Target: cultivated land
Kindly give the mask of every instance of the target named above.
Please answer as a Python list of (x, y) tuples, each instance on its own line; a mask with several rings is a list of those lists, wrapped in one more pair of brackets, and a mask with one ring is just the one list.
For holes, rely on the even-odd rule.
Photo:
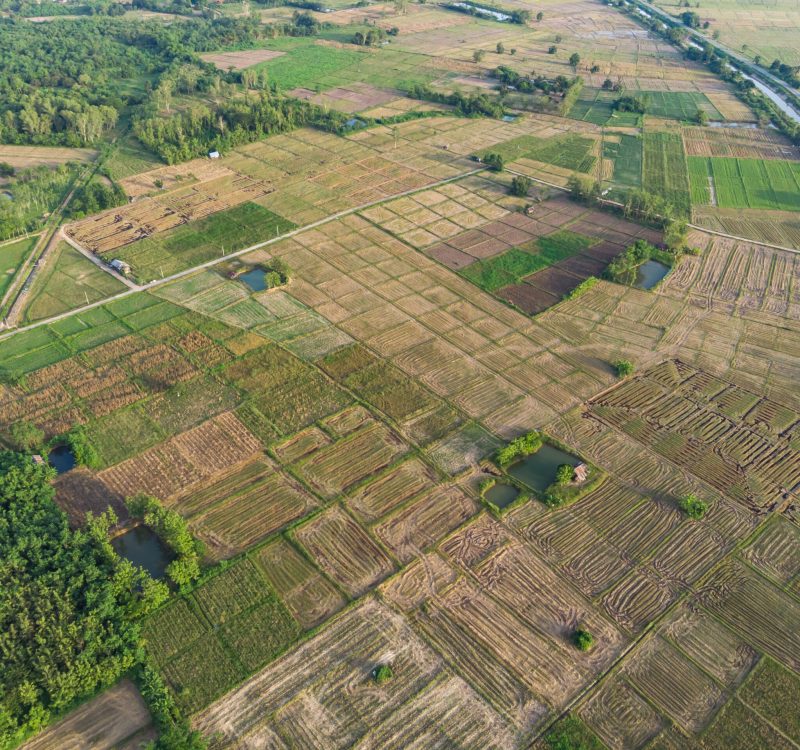
[[(29, 421), (55, 442), (80, 425), (98, 460), (57, 476), (56, 500), (75, 528), (110, 506), (123, 526), (131, 522), (124, 500), (143, 491), (178, 513), (205, 547), (202, 575), (143, 620), (144, 650), (180, 708), (213, 748), (713, 748), (798, 747), (800, 684), (800, 294), (800, 159), (789, 139), (763, 126), (727, 84), (610, 6), (589, 0), (529, 4), (511, 0), (504, 7), (545, 13), (523, 25), (482, 20), (439, 5), (340, 7), (314, 16), (333, 25), (318, 36), (266, 38), (258, 49), (221, 49), (202, 56), (221, 70), (254, 71), (296, 97), (370, 120), (336, 134), (305, 126), (230, 149), (217, 158), (158, 165), (129, 134), (123, 137), (108, 165), (129, 202), (64, 224), (68, 242), (56, 242), (26, 295), (23, 330), (0, 333), (0, 438), (10, 445), (13, 425)], [(639, 239), (663, 248), (664, 232), (612, 208), (576, 202), (563, 189), (575, 175), (597, 181), (610, 199), (642, 187), (692, 221), (685, 253), (650, 291), (602, 279), (607, 265)], [(520, 109), (513, 118), (464, 117), (451, 106), (407, 97), (410, 84), (428, 84), (436, 93), (494, 91), (490, 71), (502, 64), (524, 74), (582, 76), (585, 86), (567, 111)], [(157, 732), (132, 683), (123, 681), (84, 704), (23, 747), (135, 748)], [(563, 503), (496, 458), (498, 448), (533, 430), (591, 473)], [(32, 239), (0, 245), (0, 291), (30, 251)], [(240, 274), (282, 266), (289, 265), (289, 282), (255, 291)], [(377, 27), (400, 32), (384, 47), (350, 45), (353, 33)], [(606, 78), (646, 101), (646, 113), (620, 112)], [(130, 287), (102, 269), (113, 258), (131, 265)], [(493, 502), (486, 482), (512, 486), (515, 500)], [(503, 155), (506, 171), (493, 173), (471, 156)], [(689, 493), (707, 505), (696, 520), (680, 508)], [(512, 195), (511, 179), (533, 177), (527, 196)], [(263, 21), (292, 17), (285, 7), (257, 11)], [(427, 116), (384, 124), (371, 120), (415, 111)], [(614, 362), (632, 361), (635, 371), (619, 378)], [(720, 127), (697, 125), (698, 109)], [(245, 7), (226, 4), (223, 14), (246, 14)]]

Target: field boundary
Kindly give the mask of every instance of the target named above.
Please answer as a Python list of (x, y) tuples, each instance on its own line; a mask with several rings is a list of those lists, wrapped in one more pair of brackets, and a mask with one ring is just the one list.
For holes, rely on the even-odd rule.
[[(130, 289), (120, 293), (28, 325), (10, 330), (0, 336), (0, 341), (6, 340), (14, 335), (55, 322), (138, 292), (149, 290), (161, 286), (199, 271), (292, 237), (306, 231), (380, 204), (428, 190), (478, 174), (486, 169), (482, 167), (446, 179), (359, 206), (336, 213), (312, 223), (294, 229), (284, 234), (184, 270), (163, 278), (154, 280), (140, 286), (128, 282)], [(101, 268), (111, 274), (111, 269), (100, 263)]]

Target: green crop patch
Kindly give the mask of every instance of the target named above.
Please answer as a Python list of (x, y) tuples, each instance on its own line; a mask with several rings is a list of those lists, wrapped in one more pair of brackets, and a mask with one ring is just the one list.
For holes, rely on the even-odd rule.
[(90, 440), (98, 452), (102, 467), (113, 465), (133, 456), (159, 442), (165, 437), (155, 424), (150, 420), (143, 408), (134, 407), (117, 411), (89, 424), (86, 429)]
[(210, 579), (197, 589), (193, 595), (203, 613), (213, 625), (219, 625), (233, 618), (237, 614), (253, 606), (270, 593), (269, 586), (253, 563), (245, 559), (228, 568), (218, 575)]
[(546, 139), (524, 135), (482, 150), (477, 154), (484, 158), (488, 153), (500, 154), (506, 162), (511, 162), (524, 158), (542, 162), (566, 169), (586, 173), (591, 171), (596, 160), (591, 152), (594, 147), (594, 140), (575, 134)]
[(179, 705), (189, 712), (194, 712), (204, 707), (239, 681), (245, 676), (243, 669), (226, 650), (214, 633), (208, 632), (193, 646), (163, 667), (163, 671)]
[(594, 241), (587, 237), (567, 230), (562, 230), (538, 239), (520, 247), (514, 248), (492, 258), (477, 261), (467, 266), (461, 271), (462, 275), (484, 290), (494, 292), (504, 287), (519, 283), (525, 277), (549, 266), (579, 253), (592, 245)]
[(138, 279), (147, 281), (183, 270), (220, 256), (223, 252), (228, 253), (237, 251), (287, 232), (295, 228), (294, 224), (263, 207), (251, 202), (244, 202), (232, 208), (217, 212), (199, 220), (136, 242), (119, 249), (115, 254), (120, 259), (130, 264)]
[(643, 168), (643, 187), (648, 191), (664, 198), (682, 215), (688, 216), (690, 209), (690, 203), (688, 169), (682, 139), (679, 133), (665, 132), (645, 132), (643, 138), (644, 153)]
[(639, 125), (641, 117), (637, 112), (623, 112), (615, 109), (613, 105), (618, 93), (585, 87), (567, 115), (571, 118), (602, 126), (635, 127)]
[(642, 139), (638, 136), (619, 134), (619, 143), (614, 143), (607, 140), (604, 142), (603, 153), (604, 158), (613, 160), (613, 182), (621, 186), (630, 187), (640, 187), (642, 183)]
[(690, 157), (688, 161), (693, 203), (700, 205), (711, 203), (711, 185), (715, 196), (717, 205), (722, 208), (746, 208), (791, 211), (800, 211), (800, 162), (722, 157)]
[(712, 120), (724, 120), (723, 116), (704, 93), (694, 91), (684, 92), (662, 91), (633, 91), (629, 93), (644, 102), (646, 114), (657, 117), (687, 121), (696, 122), (698, 110), (703, 112)]
[(481, 288), (487, 291), (495, 291), (503, 287), (517, 283), (525, 276), (546, 267), (549, 263), (539, 254), (520, 248), (512, 248), (506, 252), (493, 258), (478, 261), (469, 265), (461, 271), (465, 277)]
[(206, 630), (206, 625), (185, 599), (177, 599), (155, 613), (147, 619), (143, 627), (143, 634), (148, 652), (161, 664), (166, 662), (198, 640)]
[(270, 592), (267, 598), (249, 612), (224, 625), (220, 631), (223, 639), (237, 655), (241, 662), (249, 671), (253, 671), (272, 660), (285, 650), (301, 633), (300, 627), (280, 600), (274, 593)]
[[(321, 44), (312, 38), (280, 38), (270, 42), (269, 48), (285, 54), (260, 64), (254, 69), (267, 71), (269, 79), (285, 90), (301, 87), (321, 91), (358, 82), (368, 83), (375, 86), (405, 90), (416, 84), (428, 83), (440, 75), (424, 64), (429, 58), (425, 55), (383, 48), (371, 52), (354, 48), (343, 48), (328, 44)], [(350, 28), (347, 35), (348, 42), (356, 29)]]
[(346, 378), (345, 385), (365, 400), (395, 420), (402, 420), (417, 412), (434, 407), (437, 400), (421, 386), (396, 367), (386, 362), (377, 362), (376, 364), (352, 374)]
[(796, 742), (800, 739), (800, 715), (796, 709), (800, 700), (800, 679), (771, 659), (765, 657), (743, 685), (738, 694), (742, 701)]
[(15, 274), (19, 267), (29, 255), (37, 241), (37, 237), (32, 237), (0, 246), (0, 297), (5, 294), (13, 279)]

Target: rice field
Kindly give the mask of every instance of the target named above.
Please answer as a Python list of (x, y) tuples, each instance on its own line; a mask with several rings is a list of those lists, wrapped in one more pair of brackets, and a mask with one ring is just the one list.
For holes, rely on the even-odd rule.
[[(786, 211), (800, 211), (800, 162), (738, 158), (702, 157), (689, 157), (688, 160), (693, 203), (710, 204), (710, 182), (715, 198), (714, 204), (724, 208), (747, 208)], [(706, 176), (705, 192), (702, 178), (704, 171)]]

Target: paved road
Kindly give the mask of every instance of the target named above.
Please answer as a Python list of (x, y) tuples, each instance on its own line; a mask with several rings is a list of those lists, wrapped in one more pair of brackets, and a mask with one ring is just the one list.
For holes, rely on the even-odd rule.
[[(749, 58), (719, 42), (710, 38), (694, 29), (683, 26), (693, 40), (703, 44), (708, 44), (741, 64), (745, 64), (756, 71), (763, 84), (771, 89), (773, 93), (783, 99), (783, 95), (786, 91), (800, 98), (800, 92), (773, 74), (766, 68), (756, 64)], [(658, 17), (674, 22), (680, 20), (659, 7), (654, 5), (646, 0), (636, 0), (638, 4), (646, 8)], [(795, 121), (800, 122), (800, 118), (794, 116)]]

